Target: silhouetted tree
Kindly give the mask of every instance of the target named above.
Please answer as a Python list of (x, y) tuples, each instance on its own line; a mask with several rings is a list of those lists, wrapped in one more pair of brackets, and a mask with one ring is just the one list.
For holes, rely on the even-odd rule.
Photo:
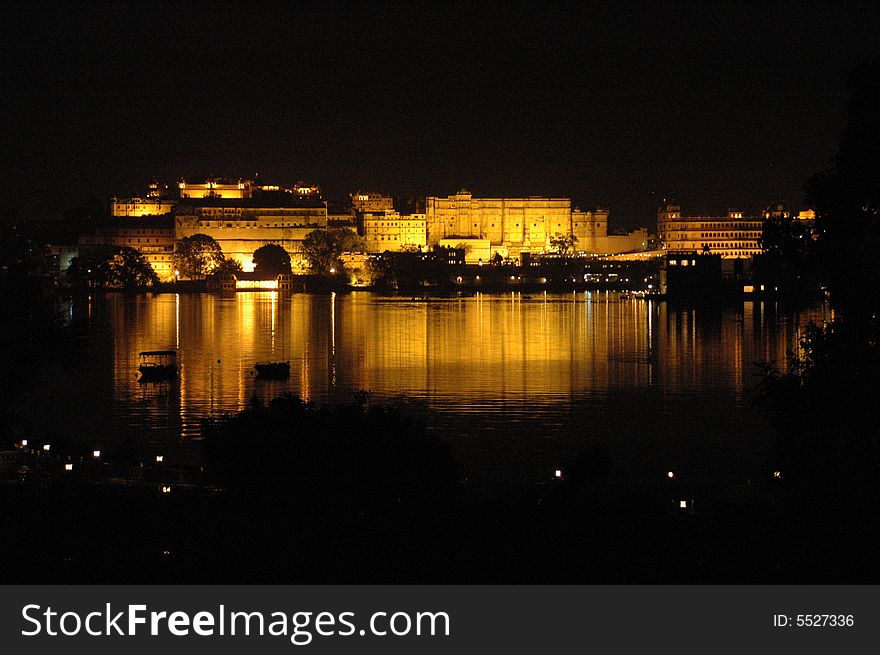
[(117, 287), (130, 290), (151, 286), (158, 283), (158, 277), (151, 265), (141, 253), (135, 249), (128, 247), (102, 246), (74, 258), (65, 273), (66, 281), (74, 287)]
[(32, 224), (17, 220), (14, 211), (6, 209), (0, 217), (0, 271), (21, 275), (40, 275), (48, 272), (47, 263), (48, 250), (41, 242)]
[(574, 235), (566, 235), (561, 233), (557, 233), (550, 238), (550, 248), (557, 254), (562, 257), (566, 257), (574, 253), (574, 249), (577, 239)]
[(216, 268), (221, 265), (224, 260), (222, 250), (216, 240), (206, 234), (196, 234), (189, 237), (185, 237), (178, 243), (172, 258), (173, 263), (180, 276), (187, 279), (202, 279), (213, 273)]
[(230, 418), (208, 423), (205, 428), (206, 450), (211, 471), (223, 485), (247, 497), (258, 499), (270, 494), (274, 499), (321, 509), (343, 508), (347, 511), (380, 513), (400, 504), (422, 503), (437, 500), (456, 480), (456, 468), (447, 445), (425, 431), (425, 426), (390, 407), (370, 404), (363, 393), (348, 404), (337, 406), (317, 406), (290, 395), (274, 399), (265, 406), (253, 400), (245, 410)]
[(236, 275), (242, 272), (242, 267), (238, 260), (230, 258), (224, 258), (220, 265), (216, 268), (212, 274), (214, 276), (219, 276)]
[(760, 244), (763, 252), (755, 260), (756, 273), (763, 281), (778, 286), (783, 293), (802, 295), (814, 295), (818, 290), (818, 283), (815, 277), (816, 255), (815, 235), (811, 221), (804, 221), (790, 214), (782, 213), (764, 219)]
[(259, 248), (254, 252), (253, 261), (256, 272), (269, 275), (274, 277), (283, 273), (291, 274), (291, 258), (287, 251), (281, 246), (274, 244), (268, 244)]
[(343, 267), (340, 257), (345, 252), (365, 252), (363, 239), (349, 229), (341, 228), (336, 229), (318, 230), (313, 231), (307, 235), (303, 242), (302, 251), (311, 268), (317, 273), (323, 275), (330, 274), (332, 268), (334, 272), (340, 272)]
[(850, 78), (850, 119), (831, 168), (808, 182), (808, 199), (816, 211), (816, 256), (818, 274), (830, 292), (830, 299), (837, 312), (833, 321), (823, 326), (810, 325), (802, 337), (799, 351), (789, 354), (788, 370), (781, 372), (771, 363), (763, 369), (762, 398), (780, 437), (774, 454), (776, 466), (802, 493), (811, 495), (816, 503), (832, 501), (840, 508), (862, 507), (875, 503), (880, 487), (880, 294), (876, 282), (878, 270), (877, 254), (880, 243), (880, 113), (880, 65), (874, 64), (860, 66)]
[(846, 321), (858, 321), (876, 316), (880, 310), (880, 285), (876, 284), (880, 270), (878, 251), (880, 247), (880, 119), (880, 62), (860, 65), (850, 76), (849, 121), (830, 169), (812, 178), (807, 187), (807, 199), (816, 212), (817, 246), (817, 260), (821, 277), (830, 291), (831, 301)]

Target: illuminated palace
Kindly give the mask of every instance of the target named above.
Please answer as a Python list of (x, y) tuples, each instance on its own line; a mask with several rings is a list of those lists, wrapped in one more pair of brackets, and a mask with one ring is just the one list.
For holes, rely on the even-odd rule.
[(731, 210), (724, 216), (682, 216), (680, 205), (665, 204), (658, 210), (658, 236), (666, 251), (693, 251), (720, 255), (723, 258), (748, 258), (761, 252), (760, 241), (763, 229), (762, 217), (746, 216), (740, 211)]
[(294, 272), (306, 272), (306, 263), (301, 254), (301, 244), (310, 231), (334, 226), (357, 228), (369, 253), (422, 249), (436, 245), (465, 247), (468, 262), (486, 261), (495, 254), (516, 259), (520, 254), (552, 251), (551, 238), (558, 235), (575, 237), (575, 250), (587, 254), (619, 253), (646, 249), (648, 233), (643, 229), (627, 235), (608, 235), (608, 210), (582, 211), (573, 207), (569, 198), (475, 198), (466, 189), (445, 198), (427, 197), (424, 213), (399, 213), (389, 195), (361, 192), (350, 194), (350, 214), (331, 215), (318, 187), (299, 183), (291, 187), (260, 184), (252, 180), (211, 179), (204, 181), (179, 181), (175, 198), (154, 180), (144, 198), (113, 198), (112, 211), (116, 223), (81, 240), (81, 245), (109, 244), (129, 246), (141, 251), (163, 280), (173, 277), (171, 258), (176, 241), (201, 233), (216, 239), (225, 256), (239, 261), (245, 271), (253, 271), (252, 255), (261, 245), (278, 244), (290, 253)]
[(307, 266), (300, 253), (302, 242), (309, 233), (317, 229), (326, 229), (328, 222), (327, 205), (323, 201), (291, 195), (281, 191), (263, 191), (244, 198), (182, 198), (175, 210), (175, 238), (179, 240), (197, 234), (205, 234), (216, 240), (226, 257), (237, 260), (245, 271), (253, 271), (253, 253), (264, 245), (275, 244), (284, 248), (291, 256), (291, 262), (295, 272), (303, 272)]
[(162, 188), (157, 180), (153, 180), (150, 184), (146, 197), (120, 198), (113, 197), (111, 205), (111, 214), (116, 217), (135, 217), (154, 216), (170, 214), (176, 205), (176, 200), (165, 197), (168, 188)]
[(457, 193), (444, 198), (430, 197), (426, 198), (425, 216), (428, 245), (452, 245), (456, 243), (473, 246), (475, 251), (492, 257), (496, 252), (504, 257), (517, 257), (523, 253), (539, 253), (551, 250), (551, 238), (557, 235), (576, 237), (575, 250), (586, 254), (622, 252), (643, 249), (647, 246), (647, 232), (643, 230), (628, 236), (609, 236), (607, 232), (608, 210), (583, 211), (573, 207), (570, 198), (529, 197), (519, 198), (476, 198), (464, 188)]
[(112, 199), (112, 214), (119, 220), (112, 226), (80, 240), (82, 246), (100, 243), (134, 247), (142, 252), (162, 279), (173, 279), (171, 260), (175, 242), (195, 234), (206, 234), (217, 241), (226, 257), (239, 261), (245, 271), (253, 270), (252, 255), (262, 245), (275, 244), (282, 246), (291, 254), (292, 265), (296, 271), (304, 271), (305, 263), (298, 255), (302, 241), (309, 232), (328, 227), (327, 204), (321, 199), (319, 187), (299, 183), (291, 187), (257, 184), (252, 180), (229, 181), (214, 179), (201, 182), (181, 181), (178, 185), (178, 198), (165, 197), (167, 190), (154, 181), (145, 198)]
[[(137, 218), (123, 217), (116, 220), (113, 225), (99, 227), (89, 234), (79, 236), (79, 249), (85, 250), (95, 246), (110, 246), (134, 248), (140, 252), (150, 264), (161, 280), (173, 280), (173, 269), (172, 258), (175, 242), (175, 232), (173, 218), (167, 214), (157, 216), (143, 215)], [(145, 220), (143, 216), (150, 216), (149, 220)]]

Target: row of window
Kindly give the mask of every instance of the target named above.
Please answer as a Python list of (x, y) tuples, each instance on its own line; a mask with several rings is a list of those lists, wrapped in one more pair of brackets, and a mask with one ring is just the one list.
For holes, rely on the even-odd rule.
[(734, 243), (703, 243), (704, 247), (708, 247), (711, 249), (727, 249), (731, 248), (759, 250), (756, 244), (751, 244), (739, 242)]
[(699, 235), (703, 238), (723, 238), (727, 239), (734, 238), (759, 238), (762, 236), (762, 232), (745, 233), (738, 232), (733, 234), (719, 233), (702, 233)]
[(260, 224), (256, 222), (244, 222), (246, 223), (200, 220), (199, 224), (204, 227), (229, 228), (262, 228), (260, 227), (271, 228), (286, 227), (301, 228), (312, 227), (317, 228), (317, 225), (305, 223), (270, 223)]

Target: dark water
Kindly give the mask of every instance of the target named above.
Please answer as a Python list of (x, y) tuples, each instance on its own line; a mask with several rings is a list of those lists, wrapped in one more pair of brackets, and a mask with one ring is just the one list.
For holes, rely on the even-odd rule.
[[(168, 458), (197, 463), (200, 458), (200, 420), (243, 409), (254, 395), (265, 400), (288, 391), (319, 402), (347, 399), (353, 390), (371, 390), (374, 399), (393, 400), (426, 417), (430, 429), (449, 437), (470, 484), (490, 490), (543, 479), (580, 449), (595, 445), (610, 452), (621, 475), (651, 475), (671, 469), (717, 479), (746, 479), (760, 467), (771, 432), (752, 404), (757, 361), (784, 361), (786, 350), (796, 346), (798, 330), (810, 320), (823, 320), (826, 309), (786, 314), (771, 304), (748, 302), (726, 309), (670, 309), (666, 303), (623, 298), (611, 292), (524, 296), (517, 294), (423, 301), (384, 298), (367, 293), (289, 296), (268, 292), (221, 297), (216, 295), (100, 296), (70, 309), (72, 320), (89, 324), (81, 366), (50, 371), (40, 389), (23, 400), (22, 410), (34, 417), (34, 430), (49, 439), (64, 437), (110, 452), (115, 450), (147, 459), (160, 452)], [(178, 382), (145, 385), (135, 379), (139, 350), (177, 349), (180, 373)], [(253, 363), (260, 360), (290, 360), (290, 380), (261, 382), (253, 376)]]

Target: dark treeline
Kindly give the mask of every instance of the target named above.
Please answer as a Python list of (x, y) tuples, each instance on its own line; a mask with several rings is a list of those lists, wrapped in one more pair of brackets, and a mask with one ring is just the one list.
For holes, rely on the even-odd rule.
[(785, 475), (791, 513), (801, 513), (806, 521), (828, 525), (841, 541), (874, 542), (880, 537), (880, 291), (878, 287), (880, 230), (880, 63), (861, 65), (850, 77), (849, 122), (830, 168), (808, 181), (808, 202), (816, 209), (815, 238), (807, 247), (787, 253), (805, 263), (809, 273), (824, 287), (834, 312), (833, 320), (824, 325), (810, 325), (803, 335), (799, 352), (791, 353), (784, 373), (772, 363), (766, 365), (763, 377), (763, 402), (779, 436), (770, 465)]
[[(10, 485), (0, 497), (7, 530), (0, 542), (0, 578), (3, 582), (300, 583), (499, 583), (848, 582), (876, 579), (878, 568), (874, 545), (839, 530), (840, 522), (815, 522), (784, 504), (784, 481), (769, 477), (736, 502), (689, 487), (686, 481), (659, 477), (636, 490), (622, 491), (615, 483), (615, 462), (602, 450), (586, 449), (563, 466), (564, 476), (499, 498), (474, 496), (462, 482), (447, 446), (399, 408), (372, 404), (364, 393), (348, 404), (318, 407), (288, 395), (205, 426), (207, 485), (188, 489), (171, 481), (172, 493), (160, 493), (158, 484), (131, 485), (85, 482), (59, 476), (42, 484)], [(679, 499), (698, 497), (696, 513), (678, 508)]]

